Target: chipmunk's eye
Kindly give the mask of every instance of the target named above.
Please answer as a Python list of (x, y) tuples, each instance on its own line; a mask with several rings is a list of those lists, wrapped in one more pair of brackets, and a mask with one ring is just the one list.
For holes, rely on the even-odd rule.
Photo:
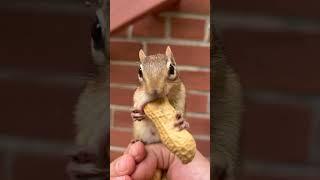
[(175, 73), (175, 69), (173, 65), (171, 64), (170, 63), (169, 70), (169, 75), (174, 75)]
[(94, 43), (94, 48), (97, 49), (103, 49), (104, 47), (104, 39), (102, 31), (102, 28), (98, 18), (97, 16), (96, 18), (93, 24), (92, 23), (91, 32), (91, 37)]
[(141, 67), (139, 67), (138, 73), (140, 78), (144, 77), (143, 76)]
[(174, 66), (175, 65), (170, 64), (168, 72), (168, 75), (169, 79), (174, 80), (176, 76), (176, 70)]

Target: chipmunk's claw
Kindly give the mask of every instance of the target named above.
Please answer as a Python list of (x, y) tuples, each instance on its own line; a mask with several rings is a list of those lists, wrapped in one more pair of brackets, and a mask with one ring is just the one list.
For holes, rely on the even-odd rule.
[(133, 144), (139, 141), (143, 143), (143, 144), (147, 144), (145, 142), (140, 139), (133, 139), (133, 141), (132, 139), (130, 143)]
[(174, 124), (174, 126), (178, 126), (179, 128), (179, 130), (188, 129), (190, 127), (188, 122), (182, 117), (181, 113), (177, 113), (176, 118), (177, 120)]
[(145, 113), (144, 115), (143, 111), (135, 109), (133, 109), (131, 113), (131, 118), (132, 116), (133, 121), (140, 121), (144, 119), (145, 119)]

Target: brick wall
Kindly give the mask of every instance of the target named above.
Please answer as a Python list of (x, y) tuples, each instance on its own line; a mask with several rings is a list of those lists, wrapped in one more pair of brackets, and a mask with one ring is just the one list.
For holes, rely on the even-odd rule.
[(59, 180), (67, 179), (65, 172), (66, 159), (65, 152), (71, 148), (75, 132), (73, 122), (73, 114), (74, 106), (89, 74), (95, 70), (90, 58), (90, 25), (93, 19), (89, 16), (94, 15), (94, 11), (88, 11), (80, 5), (66, 8), (59, 5), (54, 6), (50, 4), (41, 8), (36, 8), (38, 4), (30, 3), (19, 8), (7, 8), (1, 7), (0, 14), (1, 27), (0, 38), (0, 84), (1, 114), (0, 137), (0, 180), (46, 179)]
[(186, 118), (189, 122), (191, 127), (190, 130), (195, 136), (199, 150), (206, 156), (210, 157), (210, 121), (209, 117), (210, 59), (209, 26), (210, 14), (210, 1), (206, 0), (200, 3), (194, 0), (182, 0), (176, 7), (172, 9), (157, 15), (148, 15), (128, 26), (113, 34), (110, 39), (110, 49), (111, 63), (110, 73), (111, 123), (111, 131), (110, 135), (111, 143), (111, 160), (119, 156), (132, 138), (132, 121), (130, 115), (129, 109), (132, 104), (132, 99), (134, 88), (138, 85), (137, 72), (138, 53), (139, 49), (143, 49), (147, 54), (161, 53), (165, 52), (166, 45), (170, 45), (174, 54), (184, 82), (188, 91), (187, 96), (187, 114)]
[(239, 74), (244, 87), (246, 104), (244, 118), (242, 144), (242, 154), (243, 166), (241, 179), (250, 180), (264, 180), (319, 179), (320, 175), (319, 171), (320, 167), (319, 145), (320, 141), (319, 128), (320, 121), (319, 110), (320, 105), (318, 55), (318, 51), (320, 44), (320, 24), (316, 20), (320, 14), (316, 8), (320, 5), (319, 1), (255, 1), (249, 0), (241, 1), (229, 1), (217, 0), (213, 9), (216, 25), (223, 37), (226, 53), (230, 62)]

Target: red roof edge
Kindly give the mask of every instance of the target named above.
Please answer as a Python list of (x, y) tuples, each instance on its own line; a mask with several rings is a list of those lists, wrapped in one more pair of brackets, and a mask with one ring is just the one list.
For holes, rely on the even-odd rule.
[(179, 1), (180, 0), (152, 0), (148, 1), (144, 0), (110, 0), (110, 34), (114, 33), (118, 30), (129, 24), (130, 24), (148, 14), (153, 13), (153, 14), (158, 13), (176, 5)]

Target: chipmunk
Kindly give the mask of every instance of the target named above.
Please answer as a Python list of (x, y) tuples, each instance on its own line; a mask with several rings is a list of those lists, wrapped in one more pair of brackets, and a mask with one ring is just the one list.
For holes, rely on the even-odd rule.
[(106, 72), (107, 68), (105, 54), (105, 38), (104, 19), (101, 10), (97, 10), (96, 18), (91, 29), (91, 52), (94, 64), (97, 66), (98, 72), (97, 76), (93, 79), (87, 81), (84, 90), (80, 95), (77, 103), (75, 107), (74, 118), (74, 124), (75, 122), (77, 132), (75, 140), (76, 147), (73, 152), (69, 153), (71, 159), (67, 167), (67, 172), (72, 180), (83, 179), (83, 178), (90, 179), (97, 179), (102, 180), (106, 179), (108, 172), (105, 166), (106, 164), (109, 148), (105, 147), (108, 143), (107, 135), (108, 127), (107, 128), (108, 116), (108, 102), (107, 93), (109, 89), (107, 81), (107, 76)]
[(142, 49), (139, 53), (140, 64), (138, 70), (138, 77), (140, 84), (134, 92), (133, 101), (133, 106), (131, 116), (133, 120), (133, 133), (134, 139), (132, 143), (139, 140), (146, 144), (156, 143), (160, 143), (160, 137), (154, 125), (145, 115), (143, 111), (144, 106), (149, 102), (166, 96), (171, 104), (177, 112), (175, 125), (181, 129), (189, 128), (189, 123), (184, 119), (185, 111), (186, 88), (185, 87), (179, 76), (174, 56), (169, 46), (167, 46), (165, 54), (159, 54), (146, 56)]
[(237, 172), (239, 168), (239, 144), (241, 125), (241, 117), (243, 104), (242, 103), (242, 90), (238, 75), (236, 73), (227, 63), (223, 50), (222, 42), (218, 37), (214, 28), (213, 30), (211, 42), (213, 49), (211, 56), (213, 59), (213, 82), (212, 97), (213, 95), (212, 104), (212, 113), (213, 117), (211, 126), (212, 138), (211, 149), (213, 166), (214, 170), (212, 175), (219, 180), (232, 180), (236, 179)]

